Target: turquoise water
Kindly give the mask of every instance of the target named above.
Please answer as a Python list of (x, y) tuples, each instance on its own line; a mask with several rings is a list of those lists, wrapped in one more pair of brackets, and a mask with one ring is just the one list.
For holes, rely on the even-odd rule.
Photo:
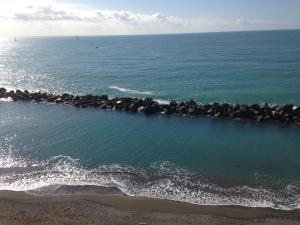
[[(25, 190), (53, 184), (85, 184), (114, 186), (131, 195), (165, 198), (201, 204), (228, 205), (239, 205), (288, 209), (300, 208), (300, 128), (294, 125), (260, 124), (204, 118), (151, 117), (90, 109), (79, 109), (57, 105), (14, 103), (3, 100), (0, 104), (0, 189)], [(151, 97), (161, 101), (194, 99), (200, 102), (285, 103), (300, 104), (300, 31), (271, 31), (267, 32), (249, 32), (148, 36), (86, 37), (20, 38), (16, 40), (2, 39), (0, 43), (0, 86), (9, 89), (27, 89), (32, 91), (69, 92), (76, 94), (108, 94), (112, 96), (124, 96)]]

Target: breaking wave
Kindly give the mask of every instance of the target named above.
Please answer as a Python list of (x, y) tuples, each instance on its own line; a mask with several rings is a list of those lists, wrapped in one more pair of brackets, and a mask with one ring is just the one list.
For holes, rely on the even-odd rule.
[(117, 86), (109, 86), (110, 89), (118, 90), (118, 91), (131, 94), (146, 95), (153, 95), (153, 92), (149, 91), (142, 91), (131, 89), (124, 88)]
[[(1, 155), (0, 172), (0, 190), (12, 190), (19, 191), (38, 190), (67, 191), (70, 189), (73, 194), (77, 189), (73, 186), (80, 185), (79, 191), (83, 189), (100, 191), (95, 187), (107, 187), (114, 191), (119, 190), (123, 193), (132, 196), (142, 196), (165, 199), (180, 201), (203, 205), (232, 205), (252, 207), (268, 207), (276, 209), (291, 210), (300, 208), (300, 190), (299, 186), (289, 185), (279, 190), (274, 190), (261, 187), (237, 186), (229, 187), (225, 187), (215, 184), (204, 177), (181, 168), (168, 162), (161, 162), (152, 164), (146, 168), (137, 168), (130, 166), (125, 166), (116, 164), (108, 165), (103, 165), (96, 168), (87, 168), (81, 165), (79, 160), (67, 156), (59, 155), (44, 161), (36, 162), (19, 158), (14, 158), (13, 156)], [(71, 188), (61, 188), (66, 184)]]
[(0, 98), (0, 102), (11, 102), (14, 100), (10, 97), (6, 98)]

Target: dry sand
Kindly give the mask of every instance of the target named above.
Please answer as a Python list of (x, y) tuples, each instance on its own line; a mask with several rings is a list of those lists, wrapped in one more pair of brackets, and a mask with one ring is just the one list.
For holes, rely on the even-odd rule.
[(118, 194), (118, 195), (75, 194), (69, 195), (35, 195), (23, 192), (4, 191), (0, 191), (0, 225), (52, 225), (61, 224), (65, 225), (116, 224), (138, 224), (181, 225), (186, 224), (209, 225), (252, 225), (256, 224), (281, 225), (300, 225), (300, 210), (286, 211), (258, 208), (230, 207), (202, 206), (172, 201), (157, 199), (138, 197), (130, 197)]

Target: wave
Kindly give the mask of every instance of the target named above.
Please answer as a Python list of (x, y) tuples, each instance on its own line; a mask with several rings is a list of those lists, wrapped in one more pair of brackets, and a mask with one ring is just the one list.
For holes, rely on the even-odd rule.
[(160, 104), (168, 104), (171, 102), (169, 100), (155, 99), (153, 100), (157, 102)]
[[(16, 162), (12, 162), (15, 157), (9, 156), (5, 156), (1, 159), (3, 163), (9, 157), (9, 164), (1, 163), (0, 174), (0, 190), (6, 190), (25, 191), (32, 190), (49, 193), (55, 191), (58, 193), (68, 192), (75, 193), (79, 191), (96, 191), (119, 191), (130, 196), (142, 196), (180, 201), (185, 202), (202, 205), (233, 205), (251, 207), (267, 207), (276, 209), (291, 210), (300, 208), (300, 186), (288, 185), (281, 189), (275, 190), (269, 188), (242, 186), (225, 187), (215, 184), (204, 177), (181, 168), (168, 162), (153, 163), (147, 168), (137, 168), (130, 166), (125, 166), (116, 164), (108, 165), (103, 165), (96, 168), (87, 168), (81, 165), (79, 160), (66, 156), (59, 155), (44, 161), (33, 161), (16, 158)], [(103, 188), (98, 187), (107, 187), (108, 189)]]
[(142, 91), (131, 89), (124, 88), (117, 86), (109, 86), (110, 90), (111, 89), (117, 90), (121, 92), (133, 94), (144, 95), (153, 95), (153, 92), (149, 91)]
[(0, 102), (11, 102), (14, 100), (10, 97), (6, 98), (0, 98)]

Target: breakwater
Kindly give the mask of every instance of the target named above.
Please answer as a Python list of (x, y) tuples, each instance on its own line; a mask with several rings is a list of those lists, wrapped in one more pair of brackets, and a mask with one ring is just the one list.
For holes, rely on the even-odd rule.
[(22, 101), (26, 102), (33, 101), (39, 103), (51, 103), (71, 105), (72, 106), (81, 108), (94, 107), (106, 110), (125, 111), (123, 112), (137, 113), (139, 112), (148, 115), (162, 114), (167, 115), (190, 116), (209, 116), (219, 118), (226, 118), (261, 122), (274, 121), (300, 124), (300, 107), (292, 104), (276, 105), (278, 104), (254, 104), (250, 105), (244, 104), (215, 103), (209, 104), (200, 104), (192, 100), (185, 102), (180, 102), (172, 101), (168, 104), (161, 104), (150, 98), (120, 97), (109, 98), (107, 95), (85, 95), (79, 96), (66, 93), (59, 95), (48, 93), (23, 91), (19, 90), (13, 91), (8, 91), (4, 88), (0, 88), (0, 98), (10, 98), (14, 101)]

